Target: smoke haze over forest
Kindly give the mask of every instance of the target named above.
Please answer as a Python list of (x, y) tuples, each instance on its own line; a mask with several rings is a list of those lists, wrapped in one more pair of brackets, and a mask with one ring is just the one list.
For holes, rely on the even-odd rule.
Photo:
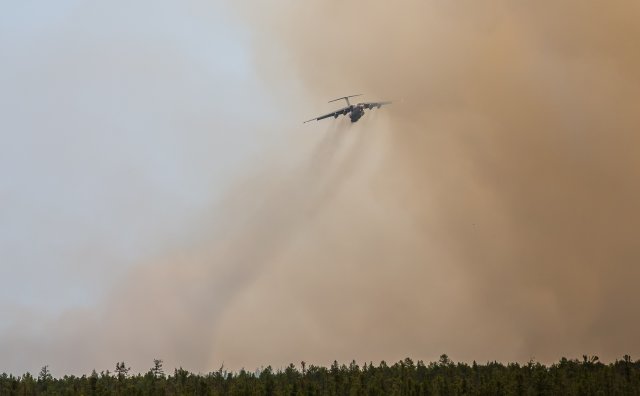
[[(602, 360), (640, 353), (638, 304), (640, 203), (640, 53), (637, 49), (639, 6), (635, 4), (574, 1), (521, 4), (498, 0), (487, 3), (407, 0), (396, 8), (385, 2), (276, 0), (264, 5), (246, 1), (213, 6), (202, 1), (187, 1), (184, 6), (147, 5), (125, 10), (122, 1), (99, 10), (70, 2), (66, 11), (42, 15), (33, 10), (20, 11), (26, 21), (0, 40), (0, 48), (14, 56), (1, 77), (11, 89), (0, 94), (2, 138), (20, 149), (2, 148), (0, 198), (8, 203), (0, 217), (0, 265), (11, 287), (3, 296), (4, 323), (0, 321), (0, 371), (21, 372), (49, 364), (55, 375), (105, 369), (124, 359), (136, 371), (147, 371), (154, 358), (195, 371), (281, 366), (302, 360), (325, 365), (333, 361), (394, 361), (408, 356), (432, 361), (445, 352), (455, 360), (554, 361), (563, 356), (599, 355)], [(353, 126), (345, 117), (301, 125), (302, 120), (334, 110), (328, 99), (363, 92), (365, 100), (394, 100), (393, 105), (369, 112)], [(42, 30), (51, 33), (58, 43), (47, 41)], [(47, 306), (47, 295), (58, 303)]]

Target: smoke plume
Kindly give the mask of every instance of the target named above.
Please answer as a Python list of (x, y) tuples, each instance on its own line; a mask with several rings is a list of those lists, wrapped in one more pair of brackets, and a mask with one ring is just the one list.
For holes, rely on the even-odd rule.
[[(42, 356), (67, 356), (68, 368), (103, 366), (124, 358), (141, 371), (157, 356), (168, 364), (203, 371), (226, 367), (284, 366), (290, 362), (392, 361), (409, 356), (430, 361), (445, 352), (455, 360), (553, 360), (593, 353), (605, 360), (640, 352), (636, 283), (639, 278), (640, 160), (635, 149), (640, 143), (640, 53), (636, 49), (638, 5), (592, 1), (540, 2), (533, 4), (424, 1), (305, 1), (277, 0), (264, 4), (239, 2), (235, 13), (253, 29), (253, 63), (283, 114), (295, 121), (259, 127), (254, 131), (281, 139), (190, 229), (188, 241), (138, 264), (99, 306), (51, 321), (51, 337), (36, 344), (27, 342), (22, 331), (5, 332), (6, 345), (27, 345)], [(331, 119), (303, 125), (297, 122), (333, 110), (327, 99), (362, 92), (365, 100), (394, 100), (391, 106), (367, 112), (359, 123)], [(291, 97), (295, 83), (302, 87), (304, 98)]]
[[(609, 359), (639, 350), (634, 334), (640, 329), (634, 286), (640, 274), (636, 264), (640, 256), (635, 230), (640, 226), (640, 161), (633, 148), (638, 146), (640, 59), (631, 39), (640, 35), (637, 25), (638, 6), (592, 2), (541, 3), (522, 5), (499, 1), (487, 4), (408, 1), (394, 6), (386, 2), (285, 2), (242, 9), (265, 34), (256, 37), (256, 62), (275, 90), (290, 77), (301, 78), (309, 96), (317, 102), (340, 95), (367, 92), (367, 99), (394, 99), (394, 105), (365, 127), (368, 139), (385, 138), (383, 146), (363, 149), (378, 158), (376, 168), (340, 188), (342, 199), (325, 203), (322, 221), (308, 225), (289, 254), (226, 315), (219, 343), (222, 356), (237, 356), (237, 362), (280, 359), (396, 359), (406, 355), (432, 359), (444, 351), (459, 359), (549, 360), (590, 353)], [(274, 46), (286, 48), (286, 57), (268, 56)]]

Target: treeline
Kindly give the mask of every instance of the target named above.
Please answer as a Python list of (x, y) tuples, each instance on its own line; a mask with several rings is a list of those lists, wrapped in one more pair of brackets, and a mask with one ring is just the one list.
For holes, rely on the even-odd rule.
[(334, 362), (330, 367), (307, 366), (303, 361), (298, 368), (292, 364), (284, 369), (274, 370), (270, 367), (254, 372), (245, 371), (231, 372), (222, 369), (206, 374), (194, 374), (180, 368), (167, 376), (164, 372), (161, 360), (155, 360), (152, 368), (144, 374), (132, 374), (124, 362), (118, 362), (114, 372), (93, 372), (89, 375), (54, 378), (46, 365), (36, 378), (28, 373), (17, 377), (6, 374), (0, 375), (0, 395), (266, 395), (354, 395), (596, 395), (640, 395), (640, 360), (633, 361), (628, 355), (612, 363), (604, 364), (595, 356), (571, 360), (564, 358), (549, 367), (532, 361), (526, 364), (511, 363), (506, 365), (496, 362), (481, 364), (454, 363), (446, 355), (442, 355), (439, 361), (426, 364), (421, 361), (415, 362), (408, 358), (391, 365), (382, 362), (377, 366), (370, 363), (359, 366), (355, 361), (346, 366)]

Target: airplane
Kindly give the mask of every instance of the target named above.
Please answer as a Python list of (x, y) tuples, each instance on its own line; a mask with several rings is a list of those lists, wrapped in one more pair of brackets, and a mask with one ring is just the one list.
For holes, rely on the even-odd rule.
[(384, 105), (393, 103), (389, 101), (379, 102), (368, 102), (358, 103), (354, 105), (350, 103), (349, 98), (363, 95), (361, 93), (360, 94), (342, 97), (329, 101), (328, 104), (342, 99), (346, 100), (347, 106), (333, 112), (323, 115), (319, 117), (308, 120), (303, 123), (305, 123), (316, 120), (321, 120), (330, 117), (336, 118), (341, 115), (349, 114), (352, 123), (357, 122), (364, 114), (364, 109), (370, 109), (379, 108)]

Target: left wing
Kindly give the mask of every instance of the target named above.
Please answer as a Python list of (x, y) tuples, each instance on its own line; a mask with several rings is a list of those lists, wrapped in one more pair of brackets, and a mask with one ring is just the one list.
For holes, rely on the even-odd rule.
[(316, 120), (321, 120), (330, 117), (332, 117), (336, 118), (340, 115), (346, 115), (350, 110), (351, 112), (351, 106), (347, 106), (347, 107), (342, 108), (333, 112), (323, 115), (319, 117), (308, 120), (303, 123), (305, 123)]
[(363, 108), (367, 109), (379, 108), (384, 105), (390, 104), (393, 102), (389, 101), (384, 101), (382, 102), (370, 102), (360, 103), (365, 107)]

